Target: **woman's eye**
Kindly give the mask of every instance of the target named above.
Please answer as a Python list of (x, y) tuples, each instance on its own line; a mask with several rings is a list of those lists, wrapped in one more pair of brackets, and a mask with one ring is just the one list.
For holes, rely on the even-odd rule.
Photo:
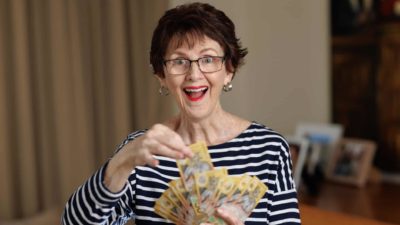
[(183, 59), (175, 59), (177, 60), (173, 60), (173, 64), (176, 65), (185, 65), (187, 60)]
[(213, 58), (211, 57), (205, 57), (207, 58), (203, 58), (202, 62), (203, 60), (203, 63), (212, 63), (213, 62)]

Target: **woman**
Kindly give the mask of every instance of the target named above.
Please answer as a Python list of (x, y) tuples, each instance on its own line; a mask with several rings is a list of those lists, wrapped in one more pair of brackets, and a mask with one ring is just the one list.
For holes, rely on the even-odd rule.
[[(129, 135), (111, 159), (72, 195), (66, 206), (63, 217), (63, 224), (123, 224), (133, 217), (137, 225), (144, 224), (164, 224), (168, 222), (153, 211), (155, 202), (167, 188), (170, 181), (180, 177), (175, 160), (193, 157), (188, 145), (199, 141), (206, 142), (215, 168), (226, 167), (230, 175), (248, 174), (257, 176), (269, 188), (245, 224), (273, 224), (277, 223), (300, 224), (296, 193), (291, 173), (291, 164), (289, 156), (288, 145), (280, 135), (260, 124), (238, 117), (223, 110), (220, 103), (221, 90), (230, 91), (232, 87), (231, 81), (247, 53), (246, 49), (242, 48), (235, 34), (234, 24), (224, 13), (207, 4), (193, 3), (176, 7), (166, 12), (153, 33), (150, 60), (161, 86), (160, 95), (172, 94), (178, 105), (180, 110), (178, 115), (160, 124), (156, 124), (149, 129), (135, 132)], [(228, 224), (243, 224), (236, 216), (219, 209), (216, 214)]]

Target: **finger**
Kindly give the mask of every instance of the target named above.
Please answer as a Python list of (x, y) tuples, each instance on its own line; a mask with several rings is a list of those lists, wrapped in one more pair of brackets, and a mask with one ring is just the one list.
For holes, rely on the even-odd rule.
[(145, 163), (150, 166), (155, 167), (159, 165), (159, 161), (158, 160), (154, 158), (154, 156), (148, 153), (148, 154), (145, 155)]
[(183, 153), (169, 148), (169, 147), (161, 145), (158, 145), (152, 152), (153, 154), (158, 155), (166, 156), (167, 157), (177, 159), (183, 159), (185, 157)]
[(185, 144), (183, 140), (178, 134), (174, 133), (173, 132), (169, 138), (169, 141), (167, 142), (168, 146), (178, 151), (183, 153), (185, 156), (190, 158), (193, 157), (193, 153), (191, 149), (186, 145)]
[[(143, 140), (143, 146), (151, 153), (149, 154), (155, 155), (159, 155), (169, 157), (169, 158), (182, 159), (184, 158), (184, 154), (181, 152), (174, 149), (171, 149), (163, 143), (158, 140), (152, 136), (150, 136)], [(149, 134), (152, 135), (154, 134)]]
[(230, 214), (224, 210), (220, 208), (218, 208), (217, 211), (218, 216), (220, 216), (227, 224), (232, 225), (242, 225), (243, 223), (234, 215)]
[(174, 149), (181, 152), (186, 156), (188, 157), (192, 157), (193, 155), (193, 154), (190, 148), (186, 145), (181, 137), (175, 132), (167, 128), (168, 129), (164, 131), (165, 137), (165, 144), (172, 149)]
[(152, 132), (148, 135), (152, 138), (153, 138), (157, 139), (160, 143), (169, 147), (169, 148), (179, 152), (182, 152), (185, 156), (190, 157), (194, 156), (191, 150), (188, 146), (186, 146), (182, 138), (175, 132), (169, 128), (165, 126), (160, 124), (157, 124), (152, 127)]

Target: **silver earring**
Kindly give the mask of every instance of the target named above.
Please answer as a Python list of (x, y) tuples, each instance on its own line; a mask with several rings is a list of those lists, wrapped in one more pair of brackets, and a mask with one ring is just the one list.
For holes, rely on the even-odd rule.
[(169, 95), (169, 91), (168, 88), (167, 88), (163, 86), (162, 85), (159, 89), (159, 94), (162, 96), (168, 96)]
[(228, 92), (232, 90), (233, 88), (233, 86), (231, 82), (229, 82), (223, 86), (223, 90), (226, 92)]

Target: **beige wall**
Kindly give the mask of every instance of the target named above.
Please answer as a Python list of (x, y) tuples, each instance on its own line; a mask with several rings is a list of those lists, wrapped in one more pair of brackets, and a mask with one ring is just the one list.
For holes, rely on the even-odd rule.
[[(297, 122), (302, 121), (329, 122), (330, 116), (330, 109), (328, 27), (328, 0), (310, 0), (253, 0), (249, 1), (237, 0), (212, 0), (206, 1), (221, 9), (233, 20), (237, 27), (237, 32), (244, 46), (248, 47), (249, 53), (246, 59), (246, 63), (238, 73), (233, 83), (235, 89), (230, 93), (224, 93), (222, 97), (222, 103), (225, 109), (248, 119), (260, 122), (282, 133), (289, 134), (293, 132)], [(187, 1), (170, 0), (170, 7)]]

